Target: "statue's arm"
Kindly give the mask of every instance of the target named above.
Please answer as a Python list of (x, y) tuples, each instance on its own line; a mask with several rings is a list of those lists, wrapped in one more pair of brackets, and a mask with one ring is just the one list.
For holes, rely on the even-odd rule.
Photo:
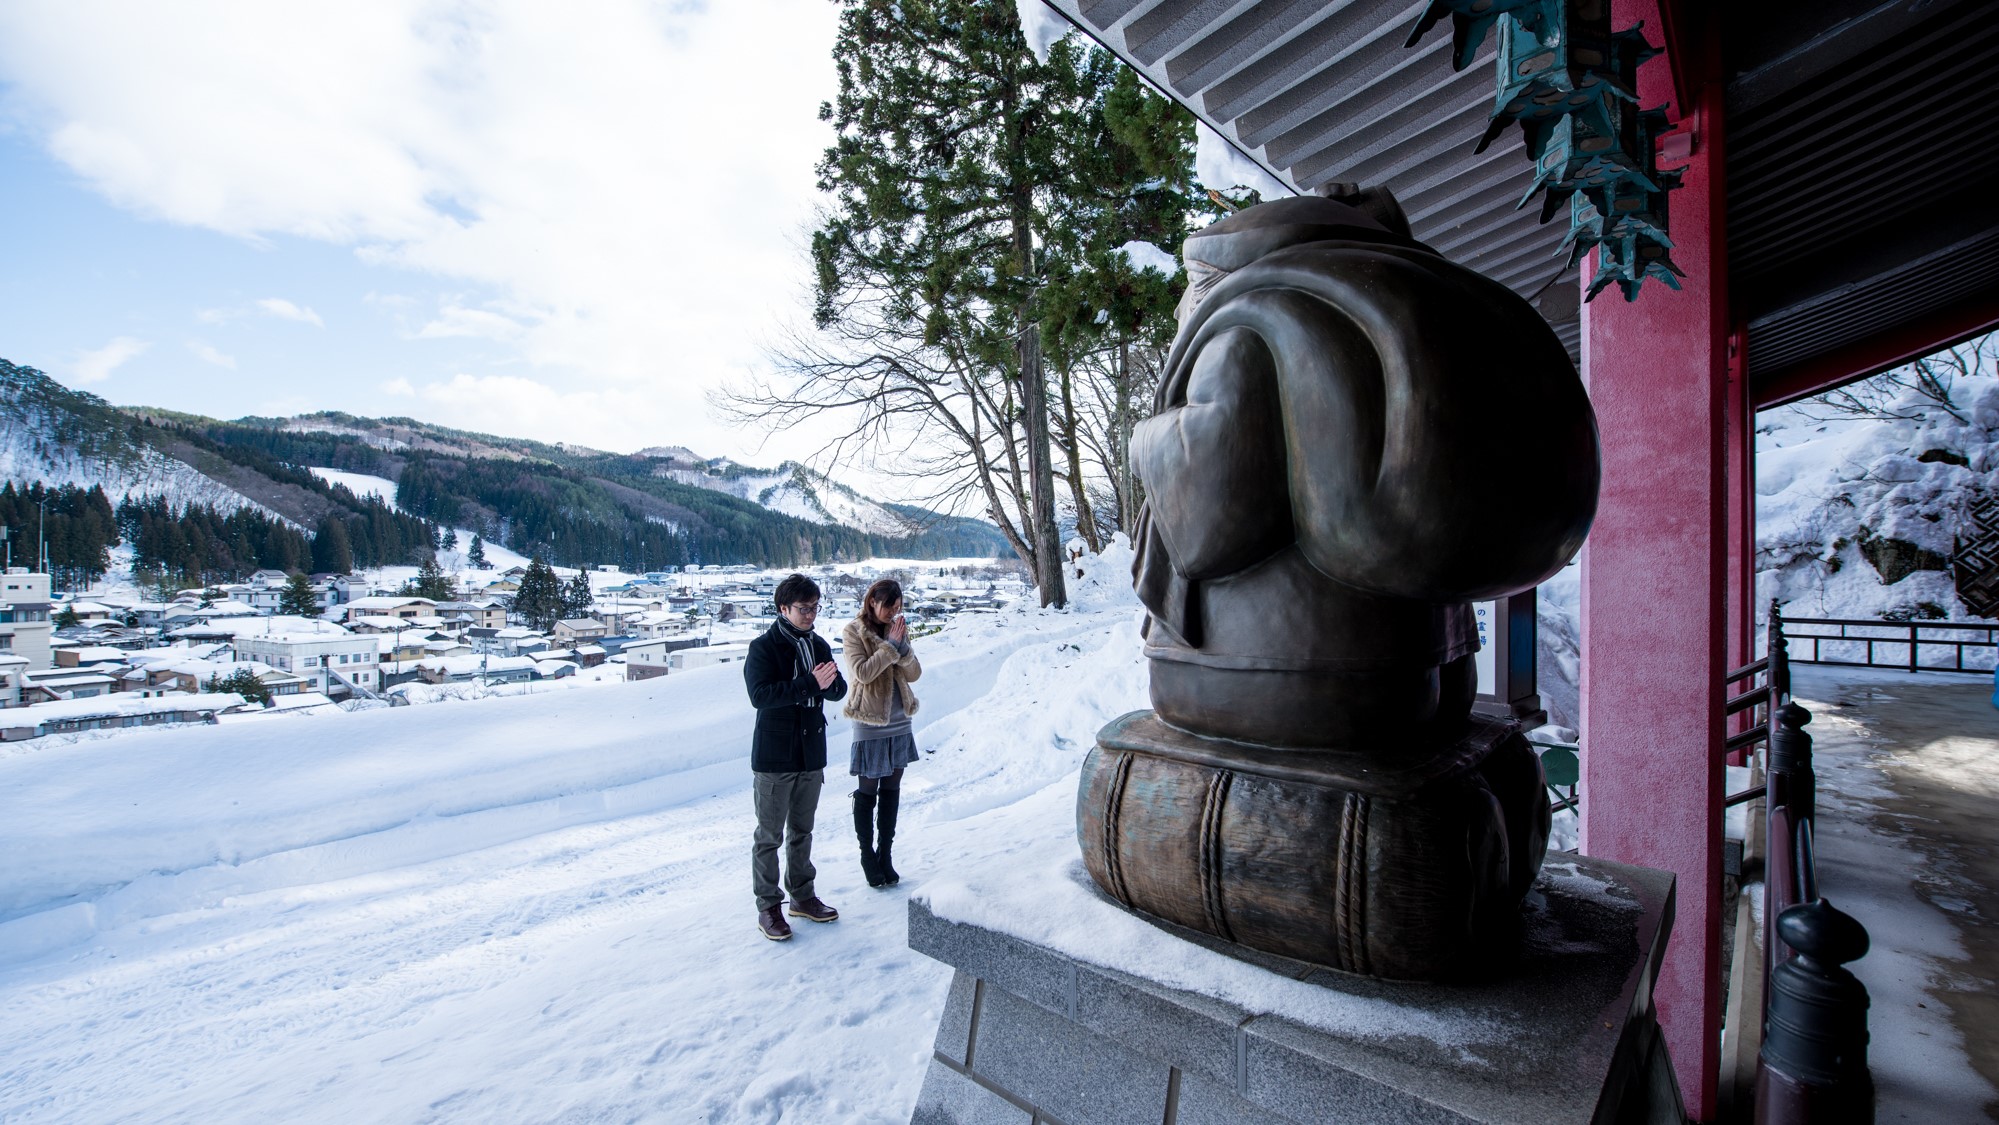
[(1260, 338), (1247, 328), (1234, 328), (1212, 335), (1192, 358), (1183, 398), (1135, 427), (1132, 442), (1132, 462), (1147, 491), (1147, 500), (1176, 572), (1191, 580), (1219, 578), (1260, 561), (1292, 541), (1291, 514), (1285, 483), (1285, 455), (1276, 381), (1270, 353)]

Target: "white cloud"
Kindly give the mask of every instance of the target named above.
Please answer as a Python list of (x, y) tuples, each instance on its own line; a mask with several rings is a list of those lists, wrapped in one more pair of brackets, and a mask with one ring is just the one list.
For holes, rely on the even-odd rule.
[(1048, 59), (1053, 44), (1075, 29), (1069, 21), (1044, 0), (1016, 0), (1017, 11), (1023, 34), (1037, 59), (1045, 63)]
[(416, 393), (415, 388), (407, 378), (400, 377), (380, 383), (378, 388), (383, 394), (400, 397), (413, 397)]
[(307, 323), (320, 327), (325, 327), (321, 317), (309, 307), (302, 307), (286, 299), (272, 297), (260, 299), (255, 302), (256, 307), (266, 315), (276, 318)]
[(99, 348), (82, 353), (71, 367), (71, 374), (76, 383), (87, 385), (104, 381), (115, 369), (144, 352), (151, 346), (150, 342), (127, 336), (118, 336)]
[[(363, 261), (414, 270), (476, 295), (410, 327), (416, 338), (475, 336), (495, 346), (494, 369), (526, 372), (561, 396), (615, 395), (621, 406), (579, 440), (610, 445), (614, 434), (643, 423), (648, 438), (730, 453), (758, 439), (709, 418), (706, 389), (763, 361), (761, 346), (779, 320), (803, 313), (810, 276), (801, 243), (818, 202), (812, 167), (833, 136), (816, 111), (835, 91), (831, 53), (838, 7), (823, 0), (734, 0), (710, 4), (615, 0), (582, 6), (499, 0), (473, 7), (451, 0), (328, 6), (195, 2), (165, 6), (77, 0), (59, 5), (0, 5), (0, 81), (7, 83), (7, 111), (61, 163), (102, 196), (139, 214), (266, 243), (283, 254), (285, 235), (351, 246)], [(553, 420), (538, 416), (513, 432), (544, 437)], [(405, 277), (382, 286), (409, 293)]]
[(195, 340), (187, 342), (189, 350), (199, 358), (214, 365), (232, 370), (237, 367), (237, 360), (232, 356), (224, 353), (203, 341)]
[(518, 339), (525, 330), (522, 324), (499, 313), (447, 304), (436, 318), (422, 326), (415, 334), (419, 338), (474, 337), (504, 341)]
[(1265, 199), (1288, 198), (1295, 194), (1235, 147), (1219, 133), (1203, 122), (1197, 124), (1196, 179), (1204, 187), (1224, 191), (1247, 188), (1259, 191)]
[(422, 418), (452, 427), (503, 435), (532, 435), (548, 441), (569, 441), (617, 451), (630, 450), (661, 442), (656, 405), (649, 391), (641, 386), (601, 386), (564, 390), (528, 377), (512, 375), (473, 375), (461, 372), (450, 379), (411, 388), (424, 407)]

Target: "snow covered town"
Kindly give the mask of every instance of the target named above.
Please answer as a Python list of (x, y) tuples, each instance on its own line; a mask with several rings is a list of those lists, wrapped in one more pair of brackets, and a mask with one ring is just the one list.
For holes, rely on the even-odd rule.
[[(229, 722), (274, 711), (353, 710), (538, 690), (532, 685), (566, 686), (635, 680), (742, 660), (749, 642), (777, 620), (772, 596), (782, 574), (745, 565), (692, 567), (630, 576), (609, 565), (591, 570), (550, 567), (558, 580), (589, 587), (549, 629), (537, 631), (510, 610), (526, 564), (453, 575), (460, 597), (437, 600), (405, 593), (415, 567), (307, 578), (313, 613), (285, 612), (292, 574), (259, 570), (243, 582), (182, 591), (166, 602), (143, 600), (128, 581), (53, 598), (48, 575), (8, 568), (0, 594), (0, 742), (165, 724)], [(989, 558), (935, 562), (891, 561), (810, 568), (826, 588), (828, 619), (852, 617), (866, 584), (891, 573), (908, 587), (907, 613), (921, 634), (963, 613), (989, 613), (1016, 602), (1029, 590), (1015, 569)]]

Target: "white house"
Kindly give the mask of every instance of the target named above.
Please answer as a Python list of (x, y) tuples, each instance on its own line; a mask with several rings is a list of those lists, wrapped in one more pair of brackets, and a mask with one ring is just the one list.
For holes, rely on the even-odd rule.
[(669, 646), (672, 642), (670, 638), (663, 637), (652, 640), (638, 640), (626, 644), (622, 650), (626, 660), (626, 677), (628, 681), (653, 678), (668, 674), (671, 666)]
[(8, 568), (0, 578), (0, 655), (16, 655), (26, 658), (29, 671), (50, 668), (50, 579), (48, 575), (32, 573), (26, 568)]
[(674, 671), (682, 671), (724, 663), (739, 662), (745, 659), (750, 646), (747, 642), (684, 648), (669, 653), (669, 666)]
[(238, 659), (256, 660), (309, 680), (316, 691), (334, 697), (349, 694), (354, 686), (371, 692), (380, 690), (379, 643), (375, 636), (351, 633), (337, 626), (323, 625), (319, 629), (240, 634), (230, 644)]
[(415, 597), (389, 596), (370, 596), (355, 598), (345, 604), (345, 619), (351, 621), (363, 616), (391, 616), (405, 619), (435, 615), (437, 603), (430, 599)]
[(22, 704), (21, 692), (23, 681), (29, 662), (25, 657), (16, 654), (0, 653), (0, 708), (16, 707)]

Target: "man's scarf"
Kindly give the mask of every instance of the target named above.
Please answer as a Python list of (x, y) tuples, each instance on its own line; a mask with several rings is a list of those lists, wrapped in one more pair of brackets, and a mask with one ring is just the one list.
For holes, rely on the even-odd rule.
[(814, 664), (814, 653), (812, 643), (812, 630), (801, 630), (792, 625), (788, 620), (780, 617), (777, 624), (784, 636), (792, 642), (798, 658), (800, 675), (810, 675)]

